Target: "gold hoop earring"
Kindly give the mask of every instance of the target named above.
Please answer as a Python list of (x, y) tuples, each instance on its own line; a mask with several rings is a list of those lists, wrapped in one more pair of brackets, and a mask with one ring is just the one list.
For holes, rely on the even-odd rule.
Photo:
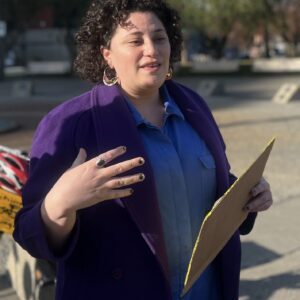
[(172, 67), (169, 67), (169, 70), (167, 74), (166, 75), (166, 80), (168, 80), (172, 79), (173, 75), (173, 71)]
[(103, 76), (103, 81), (104, 85), (108, 86), (112, 86), (116, 84), (118, 82), (118, 78), (115, 74), (115, 76), (111, 78), (108, 77), (107, 72), (109, 71), (111, 72), (112, 71), (108, 66), (104, 69)]

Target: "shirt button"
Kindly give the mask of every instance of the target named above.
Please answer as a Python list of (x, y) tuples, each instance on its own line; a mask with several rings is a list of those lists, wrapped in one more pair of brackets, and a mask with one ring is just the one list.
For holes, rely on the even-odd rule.
[(122, 279), (123, 275), (123, 272), (121, 268), (117, 268), (112, 271), (112, 276), (115, 280), (119, 280)]

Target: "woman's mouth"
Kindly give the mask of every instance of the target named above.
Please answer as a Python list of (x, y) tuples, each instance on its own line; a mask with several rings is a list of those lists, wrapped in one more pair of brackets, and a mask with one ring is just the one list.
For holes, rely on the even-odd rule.
[(161, 64), (159, 63), (148, 63), (150, 64), (146, 64), (142, 66), (142, 69), (150, 71), (156, 71), (160, 68)]

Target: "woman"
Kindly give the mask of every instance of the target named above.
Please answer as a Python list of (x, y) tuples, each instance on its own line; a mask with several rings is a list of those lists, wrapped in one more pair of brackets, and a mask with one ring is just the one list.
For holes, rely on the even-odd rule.
[[(229, 172), (223, 140), (210, 112), (203, 100), (193, 91), (172, 81), (172, 64), (180, 59), (181, 37), (178, 14), (162, 0), (107, 0), (93, 2), (88, 10), (84, 23), (76, 37), (79, 44), (79, 53), (75, 63), (76, 69), (84, 79), (99, 83), (92, 90), (61, 105), (48, 114), (40, 124), (35, 135), (31, 155), (30, 177), (24, 191), (24, 206), (16, 220), (14, 239), (34, 256), (57, 262), (57, 299), (179, 299), (187, 266), (199, 227), (205, 214), (211, 207), (214, 201), (225, 192), (235, 179)], [(188, 293), (184, 299), (218, 299), (238, 299), (238, 287), (240, 263), (240, 249), (239, 232), (248, 233), (252, 228), (257, 211), (265, 210), (272, 204), (272, 198), (268, 184), (262, 180), (253, 190), (253, 196), (246, 208), (250, 215)]]

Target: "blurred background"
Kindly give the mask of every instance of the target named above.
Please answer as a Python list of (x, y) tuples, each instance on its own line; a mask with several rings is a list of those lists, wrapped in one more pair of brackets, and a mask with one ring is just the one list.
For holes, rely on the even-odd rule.
[[(204, 62), (221, 59), (242, 61), (242, 65), (251, 65), (251, 60), (259, 58), (298, 57), (300, 53), (300, 24), (299, 20), (300, 12), (300, 0), (294, 0), (200, 0), (169, 0), (169, 2), (181, 12), (185, 40), (182, 58), (182, 64), (187, 65), (192, 62)], [(74, 33), (80, 24), (80, 20), (90, 1), (86, 0), (26, 0), (0, 0), (0, 78), (12, 74), (63, 73), (67, 74), (72, 72), (71, 63), (75, 54)]]
[[(219, 126), (227, 146), (227, 153), (233, 172), (238, 176), (242, 174), (272, 136), (278, 137), (264, 174), (272, 187), (274, 202), (272, 209), (260, 215), (251, 234), (242, 238), (242, 258), (240, 300), (300, 300), (300, 220), (299, 216), (300, 206), (300, 162), (299, 158), (300, 136), (300, 0), (168, 0), (170, 4), (178, 9), (182, 17), (184, 41), (181, 61), (175, 68), (175, 79), (194, 89), (207, 101)], [(32, 138), (36, 127), (43, 116), (56, 105), (91, 88), (91, 84), (78, 79), (73, 72), (72, 64), (76, 55), (75, 34), (90, 0), (0, 0), (0, 145), (30, 152)], [(14, 243), (10, 235), (4, 233), (0, 239), (0, 300), (54, 300), (55, 278), (55, 266), (47, 262), (34, 259)]]

